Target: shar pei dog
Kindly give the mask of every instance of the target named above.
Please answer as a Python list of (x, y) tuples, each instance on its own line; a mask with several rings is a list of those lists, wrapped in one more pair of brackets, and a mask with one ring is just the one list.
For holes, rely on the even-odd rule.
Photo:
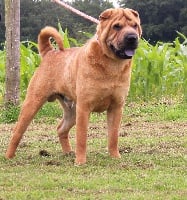
[[(11, 158), (15, 156), (15, 152), (23, 135), (34, 116), (46, 101), (53, 101), (57, 98), (62, 106), (63, 110), (63, 118), (57, 128), (58, 137), (64, 153), (70, 153), (72, 150), (69, 140), (69, 131), (76, 123), (76, 133), (75, 162), (77, 165), (86, 163), (86, 153), (87, 133), (90, 113), (107, 111), (108, 137), (108, 151), (110, 156), (114, 158), (120, 158), (118, 143), (118, 135), (124, 102), (129, 90), (130, 83), (132, 58), (138, 46), (138, 42), (142, 32), (140, 24), (139, 14), (135, 11), (131, 9), (115, 8), (117, 9), (108, 9), (102, 12), (99, 18), (99, 23), (97, 27), (96, 33), (93, 38), (88, 41), (84, 46), (66, 49), (64, 49), (62, 39), (58, 31), (52, 27), (46, 27), (42, 29), (38, 37), (39, 52), (42, 58), (41, 63), (35, 72), (29, 84), (25, 100), (24, 100), (18, 120), (13, 132), (6, 154), (6, 158)], [(51, 36), (56, 42), (59, 49), (54, 49), (50, 41)]]

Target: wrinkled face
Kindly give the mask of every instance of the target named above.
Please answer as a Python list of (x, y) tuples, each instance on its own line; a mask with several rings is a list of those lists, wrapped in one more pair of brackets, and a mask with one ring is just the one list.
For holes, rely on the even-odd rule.
[(107, 56), (115, 58), (126, 59), (131, 59), (134, 54), (136, 49), (138, 46), (138, 41), (141, 35), (142, 31), (141, 29), (139, 16), (137, 12), (131, 9), (125, 8), (127, 9), (118, 8), (116, 9), (109, 9), (100, 14), (100, 22), (97, 28), (97, 33), (98, 39), (100, 43), (102, 46), (103, 51)]

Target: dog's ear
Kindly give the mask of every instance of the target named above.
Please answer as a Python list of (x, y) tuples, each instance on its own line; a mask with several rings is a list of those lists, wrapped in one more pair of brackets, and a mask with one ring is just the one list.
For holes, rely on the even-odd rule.
[(139, 18), (139, 16), (138, 12), (132, 9), (130, 9), (130, 10), (135, 17)]
[(100, 21), (104, 20), (109, 19), (112, 14), (112, 9), (108, 9), (104, 11), (100, 14), (99, 19)]

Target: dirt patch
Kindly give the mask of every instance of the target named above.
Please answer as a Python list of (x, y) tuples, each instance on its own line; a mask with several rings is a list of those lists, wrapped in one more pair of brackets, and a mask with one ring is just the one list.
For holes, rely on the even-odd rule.
[(48, 166), (54, 165), (55, 166), (60, 166), (62, 164), (58, 161), (54, 160), (49, 160), (51, 161), (47, 161), (45, 164)]
[[(174, 152), (176, 153), (178, 152), (187, 153), (185, 142), (187, 140), (186, 136), (187, 130), (187, 122), (146, 122), (136, 121), (129, 123), (122, 123), (120, 131), (120, 153), (125, 154), (133, 152), (141, 152), (147, 154)], [(34, 142), (41, 142), (42, 145), (45, 142), (55, 143), (59, 143), (55, 125), (42, 124), (32, 123), (27, 131), (24, 135), (24, 140), (21, 142), (19, 147), (26, 148)], [(90, 123), (88, 133), (88, 140), (97, 139), (107, 139), (107, 126), (105, 122), (99, 122), (101, 123), (94, 124)], [(5, 151), (14, 125), (10, 124), (0, 124), (0, 139), (2, 151)], [(45, 157), (51, 154), (44, 150), (40, 150), (39, 155)], [(74, 143), (75, 137), (75, 128), (71, 132), (71, 139)]]
[(125, 130), (127, 132), (125, 133), (132, 134), (141, 133), (148, 136), (158, 136), (158, 137), (170, 135), (177, 135), (177, 137), (183, 137), (187, 132), (187, 122), (134, 122), (129, 125), (128, 126), (124, 124), (124, 125), (122, 124), (121, 130)]
[(132, 152), (133, 149), (130, 147), (120, 147), (119, 152), (120, 150), (120, 154), (128, 153)]
[[(131, 137), (136, 136), (137, 138), (139, 134), (140, 138), (143, 135), (149, 137), (159, 137), (174, 136), (178, 138), (183, 137), (187, 134), (187, 122), (133, 122), (131, 123), (122, 123), (120, 130), (120, 137)], [(32, 132), (36, 133), (37, 140), (42, 141), (53, 141), (58, 142), (58, 138), (56, 132), (56, 126), (54, 125), (32, 123), (29, 127), (27, 131), (28, 132)], [(88, 138), (98, 138), (107, 137), (107, 127), (106, 123), (101, 122), (103, 123), (91, 124), (90, 125), (88, 131)], [(0, 124), (0, 136), (10, 137), (8, 136), (10, 136), (14, 126), (13, 124)], [(25, 133), (24, 136), (30, 138), (31, 136), (33, 141), (34, 137), (34, 136)], [(75, 128), (71, 133), (71, 137), (74, 138), (74, 136)], [(24, 145), (22, 146), (26, 145), (28, 144), (22, 144)]]
[(40, 150), (39, 153), (39, 155), (43, 157), (47, 157), (51, 156), (49, 152), (45, 150)]
[[(120, 135), (121, 137), (125, 137), (129, 135), (139, 133), (143, 133), (144, 135), (159, 136), (173, 135), (177, 135), (177, 137), (183, 137), (187, 132), (187, 122), (146, 122), (134, 121), (136, 122), (126, 123), (122, 123), (120, 131)], [(56, 132), (56, 129), (57, 125), (40, 124), (36, 123), (33, 123), (29, 126), (27, 131), (31, 131), (38, 132), (36, 131), (42, 132), (41, 139), (41, 140), (45, 138), (48, 140), (52, 140), (53, 138), (49, 139), (50, 135), (49, 132)], [(106, 123), (101, 123), (94, 124), (90, 123), (88, 133), (88, 137), (102, 137), (107, 135), (107, 127)], [(12, 130), (13, 130), (14, 124), (0, 124), (0, 135), (9, 134), (11, 134)]]

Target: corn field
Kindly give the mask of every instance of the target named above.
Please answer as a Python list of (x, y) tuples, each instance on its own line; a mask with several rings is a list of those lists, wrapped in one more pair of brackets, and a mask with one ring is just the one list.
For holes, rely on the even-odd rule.
[(187, 38), (183, 35), (179, 33), (179, 37), (177, 37), (173, 43), (163, 43), (159, 42), (154, 46), (150, 44), (144, 40), (141, 41), (134, 60), (130, 95), (134, 100), (140, 98), (146, 101), (152, 98), (159, 99), (165, 97), (171, 98), (176, 96), (182, 98), (187, 102)]
[[(133, 61), (133, 63), (131, 87), (129, 95), (129, 99), (132, 101), (148, 101), (154, 99), (159, 100), (163, 98), (176, 98), (181, 99), (187, 102), (187, 37), (179, 33), (178, 32), (178, 37), (171, 43), (165, 43), (159, 42), (155, 45), (151, 45), (149, 42), (142, 39)], [(40, 62), (40, 57), (37, 51), (37, 44), (33, 42), (28, 41), (21, 43), (21, 83), (20, 87), (21, 91), (21, 98), (24, 98), (29, 81), (35, 70), (38, 66)], [(5, 73), (5, 50), (1, 50), (0, 53), (0, 103), (2, 103), (4, 94)], [(69, 47), (71, 44), (76, 45), (80, 45), (76, 40), (68, 37), (67, 31), (63, 32), (59, 25), (59, 32), (63, 35), (65, 47)]]

